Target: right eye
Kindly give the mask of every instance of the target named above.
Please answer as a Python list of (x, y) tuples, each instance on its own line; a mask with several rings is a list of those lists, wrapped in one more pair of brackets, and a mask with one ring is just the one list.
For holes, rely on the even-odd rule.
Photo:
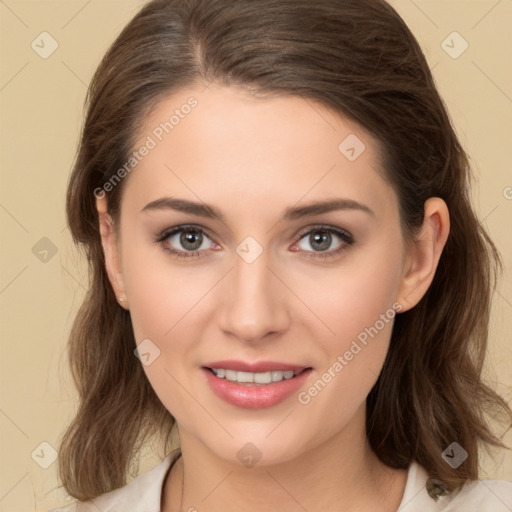
[(179, 258), (193, 258), (202, 257), (201, 252), (208, 250), (208, 245), (207, 241), (210, 240), (214, 247), (219, 247), (207, 235), (203, 229), (196, 226), (176, 226), (163, 232), (157, 237), (156, 242), (160, 243), (164, 249)]

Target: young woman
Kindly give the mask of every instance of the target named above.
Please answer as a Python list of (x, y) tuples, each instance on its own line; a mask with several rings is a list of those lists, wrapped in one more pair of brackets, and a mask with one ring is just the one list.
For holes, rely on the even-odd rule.
[[(194, 511), (476, 511), (511, 511), (512, 483), (478, 480), (478, 447), (481, 443), (502, 444), (486, 423), (489, 415), (511, 421), (507, 404), (480, 380), (486, 346), (491, 294), (499, 261), (497, 251), (477, 219), (468, 199), (469, 167), (419, 45), (398, 14), (382, 0), (153, 0), (143, 7), (115, 41), (97, 71), (89, 90), (88, 110), (67, 198), (67, 213), (73, 236), (85, 248), (91, 269), (91, 285), (70, 336), (70, 360), (80, 396), (80, 409), (64, 436), (60, 452), (60, 474), (66, 490), (79, 501), (66, 510), (165, 512)], [(164, 462), (126, 485), (128, 467), (136, 451), (154, 434), (162, 437)], [(180, 448), (168, 453), (172, 426), (179, 434)]]

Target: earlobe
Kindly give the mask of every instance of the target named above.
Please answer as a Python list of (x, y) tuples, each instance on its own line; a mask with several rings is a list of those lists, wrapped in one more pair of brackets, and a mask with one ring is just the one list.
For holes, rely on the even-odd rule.
[(127, 300), (124, 285), (119, 251), (116, 232), (114, 226), (113, 220), (107, 210), (107, 198), (96, 198), (96, 206), (98, 213), (100, 237), (103, 249), (106, 269), (108, 277), (114, 292), (121, 306), (127, 309)]
[(403, 306), (401, 312), (407, 311), (416, 305), (426, 293), (432, 282), (443, 250), (449, 235), (450, 225), (449, 212), (446, 204), (441, 198), (430, 198), (425, 202), (424, 211), (424, 220), (420, 231), (415, 240), (410, 243), (402, 280), (398, 301)]

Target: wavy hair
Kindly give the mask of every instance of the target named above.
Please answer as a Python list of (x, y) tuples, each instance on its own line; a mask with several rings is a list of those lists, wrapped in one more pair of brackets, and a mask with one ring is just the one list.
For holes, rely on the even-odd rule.
[[(126, 484), (130, 461), (150, 435), (161, 434), (165, 452), (174, 420), (154, 392), (133, 352), (136, 347), (129, 313), (118, 305), (107, 276), (101, 243), (94, 191), (110, 180), (129, 158), (141, 122), (163, 97), (201, 81), (246, 87), (257, 93), (297, 96), (314, 100), (359, 123), (377, 139), (383, 152), (384, 174), (398, 194), (403, 235), (412, 240), (422, 223), (426, 199), (439, 196), (447, 203), (451, 218), (451, 231), (430, 288), (416, 307), (396, 316), (390, 347), (381, 375), (367, 398), (367, 434), (371, 447), (382, 462), (394, 468), (406, 468), (414, 460), (452, 489), (478, 477), (478, 444), (503, 445), (487, 424), (489, 416), (510, 418), (511, 412), (505, 401), (483, 382), (481, 374), (486, 349), (492, 292), (501, 263), (498, 252), (476, 216), (469, 199), (471, 173), (466, 152), (461, 147), (420, 46), (398, 13), (382, 0), (152, 0), (142, 7), (109, 48), (91, 81), (86, 101), (87, 110), (67, 194), (67, 218), (74, 241), (85, 250), (90, 269), (90, 286), (70, 332), (68, 348), (70, 364), (79, 395), (79, 409), (62, 438), (59, 462), (60, 478), (69, 494), (83, 501)], [(455, 440), (468, 452), (468, 459), (455, 470), (442, 459), (441, 452)], [(118, 218), (123, 181), (108, 193), (108, 209), (115, 222)]]

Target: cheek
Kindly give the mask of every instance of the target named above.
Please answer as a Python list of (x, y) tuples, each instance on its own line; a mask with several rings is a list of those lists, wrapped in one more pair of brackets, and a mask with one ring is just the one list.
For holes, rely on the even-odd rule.
[(130, 313), (135, 339), (138, 344), (151, 340), (149, 350), (158, 355), (143, 368), (153, 389), (163, 404), (183, 425), (192, 426), (202, 418), (199, 410), (194, 412), (193, 403), (186, 392), (188, 379), (187, 368), (184, 362), (195, 349), (201, 327), (198, 323), (193, 321), (197, 316), (196, 308), (205, 291), (198, 280), (194, 280), (178, 266), (166, 264), (161, 257), (157, 265), (156, 257), (152, 260), (145, 254), (134, 251), (125, 257), (124, 276), (126, 289), (130, 304)]
[(191, 312), (201, 299), (204, 294), (213, 286), (215, 276), (203, 272), (199, 272), (192, 267), (172, 261), (163, 250), (145, 241), (127, 240), (123, 249), (123, 278), (130, 305), (130, 312), (136, 340), (139, 342), (143, 339), (148, 338), (157, 340), (161, 343), (172, 336), (175, 328)]
[[(309, 424), (311, 431), (315, 432), (315, 438), (320, 441), (334, 434), (347, 425), (364, 403), (367, 397), (377, 380), (387, 355), (394, 318), (396, 313), (384, 292), (379, 299), (370, 292), (365, 303), (360, 298), (351, 301), (349, 296), (340, 298), (337, 307), (331, 305), (326, 317), (335, 335), (324, 334), (318, 341), (319, 350), (322, 350), (322, 364), (318, 366), (314, 376), (305, 388), (300, 390), (297, 396), (297, 401), (302, 409), (302, 415)], [(363, 302), (358, 306), (353, 305), (359, 301)]]
[[(347, 255), (337, 266), (300, 272), (293, 270), (288, 279), (294, 283), (294, 289), (308, 307), (323, 321), (317, 323), (316, 333), (322, 332), (322, 339), (329, 340), (329, 330), (331, 341), (324, 345), (342, 349), (360, 334), (376, 324), (384, 339), (389, 336), (388, 322), (394, 318), (393, 304), (395, 304), (400, 286), (402, 269), (400, 240), (392, 238), (397, 244), (387, 242), (387, 237), (382, 237), (369, 247)], [(383, 326), (381, 318), (388, 313)]]
[(123, 279), (129, 302), (131, 320), (136, 343), (139, 344), (145, 340), (150, 340), (153, 345), (145, 345), (159, 355), (150, 364), (144, 366), (144, 370), (154, 390), (169, 411), (176, 412), (184, 425), (188, 420), (188, 416), (182, 417), (181, 411), (190, 411), (190, 396), (182, 391), (189, 378), (189, 367), (185, 363), (194, 359), (205, 323), (204, 306), (209, 304), (208, 292), (213, 289), (220, 276), (216, 270), (200, 271), (192, 266), (169, 261), (165, 252), (125, 239), (123, 250)]
[(336, 269), (322, 274), (318, 273), (315, 280), (297, 277), (295, 282), (304, 300), (313, 311), (317, 312), (322, 322), (316, 321), (315, 340), (322, 362), (314, 386), (305, 390), (300, 403), (305, 404), (314, 401), (316, 407), (328, 413), (334, 400), (342, 406), (337, 413), (341, 422), (345, 416), (349, 417), (366, 397), (373, 386), (385, 361), (395, 317), (400, 308), (396, 301), (401, 277), (401, 265), (400, 242), (395, 245), (382, 242), (370, 250), (360, 252), (357, 258), (348, 259)]
[(140, 273), (131, 274), (128, 279), (127, 289), (130, 299), (130, 309), (136, 340), (147, 337), (164, 340), (171, 336), (175, 328), (178, 324), (200, 299), (204, 292), (198, 283), (186, 279), (184, 275), (177, 270), (169, 268), (166, 273), (159, 273), (156, 268), (150, 269), (149, 268)]

